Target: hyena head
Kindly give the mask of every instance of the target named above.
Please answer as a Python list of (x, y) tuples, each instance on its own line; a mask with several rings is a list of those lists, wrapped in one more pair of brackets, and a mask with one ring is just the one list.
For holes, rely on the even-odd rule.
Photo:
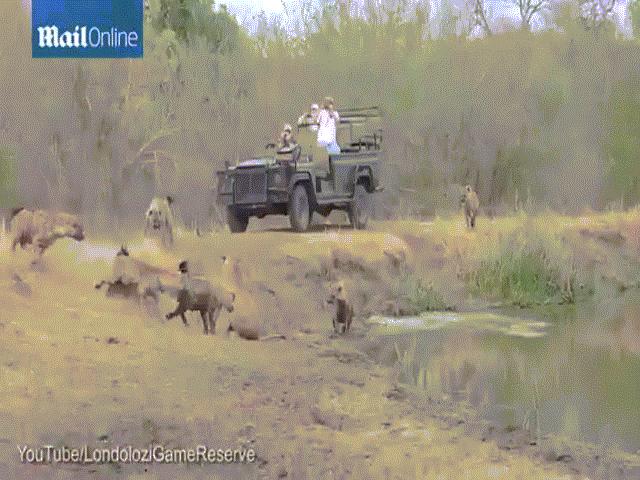
[(60, 237), (68, 237), (80, 241), (85, 239), (83, 227), (78, 217), (74, 215), (65, 213), (59, 213), (55, 215), (54, 224), (54, 233)]
[(229, 292), (225, 291), (219, 300), (223, 307), (230, 313), (234, 311), (234, 307), (233, 304), (235, 300), (236, 296), (234, 292)]
[(161, 229), (171, 221), (170, 217), (171, 215), (171, 205), (173, 201), (172, 197), (161, 198), (159, 197), (154, 197), (147, 211), (147, 221), (153, 230), (157, 230)]
[(329, 296), (327, 302), (332, 303), (338, 300), (346, 300), (346, 291), (344, 281), (340, 280), (341, 281), (335, 281), (330, 283), (329, 290)]
[(159, 299), (160, 294), (165, 293), (166, 289), (157, 276), (153, 278), (148, 280), (144, 286), (142, 297), (152, 299), (157, 302)]

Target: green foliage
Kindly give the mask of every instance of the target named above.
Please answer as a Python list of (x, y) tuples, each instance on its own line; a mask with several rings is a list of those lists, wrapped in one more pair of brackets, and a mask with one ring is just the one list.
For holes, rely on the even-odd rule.
[(605, 146), (609, 160), (608, 183), (610, 199), (623, 199), (623, 203), (628, 206), (637, 202), (640, 197), (640, 97), (638, 93), (640, 86), (640, 75), (628, 80), (629, 81), (619, 83), (614, 89), (608, 103), (607, 114), (609, 121), (609, 129)]
[(640, 46), (612, 35), (593, 35), (572, 27), (566, 17), (560, 31), (506, 32), (479, 39), (464, 38), (463, 15), (447, 2), (434, 14), (427, 3), (414, 8), (407, 2), (369, 2), (357, 15), (349, 2), (301, 2), (299, 9), (289, 5), (285, 19), (259, 18), (251, 36), (225, 8), (209, 0), (149, 0), (145, 29), (145, 55), (142, 61), (34, 62), (22, 39), (30, 31), (29, 18), (18, 3), (0, 2), (0, 13), (10, 34), (0, 42), (0, 78), (7, 93), (0, 109), (4, 137), (25, 153), (18, 174), (29, 178), (25, 199), (135, 216), (153, 194), (172, 194), (190, 206), (182, 209), (197, 217), (209, 213), (216, 169), (256, 153), (275, 136), (285, 122), (291, 123), (314, 102), (329, 94), (336, 99), (338, 109), (379, 104), (384, 111), (386, 211), (430, 214), (458, 209), (458, 187), (468, 183), (477, 187), (483, 207), (513, 206), (516, 189), (522, 199), (529, 190), (541, 204), (559, 208), (601, 207), (623, 195), (628, 206), (638, 201), (638, 128), (635, 78), (640, 74)]
[(0, 146), (0, 204), (9, 206), (10, 205), (15, 205), (16, 201), (17, 187), (17, 181), (15, 155), (11, 149), (5, 146)]
[(495, 258), (482, 261), (477, 269), (470, 274), (469, 281), (472, 291), (481, 294), (501, 298), (516, 305), (525, 306), (547, 302), (555, 298), (562, 299), (563, 290), (561, 284), (559, 271), (550, 261), (544, 250), (532, 250), (524, 248), (514, 250), (505, 249)]
[(631, 18), (631, 22), (634, 36), (640, 36), (640, 0), (631, 0), (628, 5), (628, 10)]
[(237, 45), (239, 34), (239, 26), (234, 17), (229, 14), (223, 4), (218, 11), (214, 9), (214, 0), (155, 0), (150, 7), (151, 22), (157, 31), (169, 30), (173, 31), (178, 39), (187, 42), (199, 39), (205, 39), (208, 45), (214, 50), (228, 51)]
[(546, 124), (553, 124), (556, 120), (564, 103), (565, 103), (567, 94), (566, 87), (560, 79), (553, 79), (556, 81), (547, 81), (540, 90), (539, 94), (539, 109), (542, 116), (542, 121)]
[(540, 151), (533, 147), (524, 145), (509, 147), (504, 151), (498, 150), (494, 170), (494, 175), (492, 179), (493, 191), (494, 198), (499, 198), (507, 200), (511, 200), (518, 191), (521, 195), (528, 191), (538, 193), (541, 189), (537, 183), (539, 181), (537, 173), (540, 168), (544, 163), (544, 155)]
[(405, 274), (399, 280), (397, 296), (403, 315), (415, 315), (429, 311), (441, 311), (449, 309), (441, 295), (431, 285), (425, 286), (420, 279), (411, 274)]

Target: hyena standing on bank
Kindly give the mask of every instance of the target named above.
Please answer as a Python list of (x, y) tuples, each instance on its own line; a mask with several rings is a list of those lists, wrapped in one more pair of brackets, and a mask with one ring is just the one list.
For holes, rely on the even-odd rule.
[(330, 284), (330, 294), (327, 303), (335, 305), (336, 310), (333, 319), (333, 325), (335, 333), (344, 333), (349, 331), (354, 314), (353, 307), (349, 301), (343, 280)]
[(181, 287), (177, 294), (178, 305), (174, 311), (167, 314), (166, 319), (171, 319), (179, 315), (186, 327), (188, 324), (185, 313), (188, 311), (198, 311), (202, 317), (204, 334), (215, 334), (215, 329), (217, 318), (224, 307), (229, 313), (234, 311), (233, 303), (235, 299), (235, 294), (214, 286), (206, 280), (192, 279), (188, 270), (188, 265), (186, 261), (179, 263), (179, 270), (181, 277)]
[(465, 188), (465, 192), (461, 200), (463, 204), (465, 216), (466, 224), (468, 228), (475, 228), (476, 219), (479, 208), (479, 199), (476, 193), (469, 184)]
[(174, 240), (174, 215), (172, 206), (173, 202), (173, 198), (169, 196), (163, 198), (154, 196), (146, 213), (144, 237), (159, 236), (163, 246), (168, 248), (173, 246)]

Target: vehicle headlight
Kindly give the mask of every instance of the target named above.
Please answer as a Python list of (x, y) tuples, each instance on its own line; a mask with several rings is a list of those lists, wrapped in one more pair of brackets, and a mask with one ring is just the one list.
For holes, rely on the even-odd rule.
[(282, 174), (283, 173), (277, 172), (273, 175), (272, 179), (274, 185), (282, 185), (284, 182), (284, 175)]

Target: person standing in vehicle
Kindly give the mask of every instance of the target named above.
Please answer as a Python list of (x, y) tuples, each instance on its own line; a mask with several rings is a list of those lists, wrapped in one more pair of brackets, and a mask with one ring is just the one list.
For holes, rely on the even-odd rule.
[(297, 144), (292, 134), (292, 128), (290, 124), (285, 124), (282, 132), (280, 136), (278, 146), (279, 150), (288, 149), (292, 148)]
[(323, 102), (323, 106), (318, 115), (318, 131), (317, 142), (319, 147), (326, 148), (327, 152), (331, 155), (339, 154), (341, 151), (336, 138), (337, 123), (339, 122), (339, 115), (335, 108), (334, 100), (330, 97), (326, 97)]
[(316, 132), (318, 131), (318, 117), (320, 109), (318, 104), (315, 103), (311, 105), (310, 113), (305, 113), (299, 117), (298, 122), (298, 126), (306, 126), (308, 125), (311, 131)]

